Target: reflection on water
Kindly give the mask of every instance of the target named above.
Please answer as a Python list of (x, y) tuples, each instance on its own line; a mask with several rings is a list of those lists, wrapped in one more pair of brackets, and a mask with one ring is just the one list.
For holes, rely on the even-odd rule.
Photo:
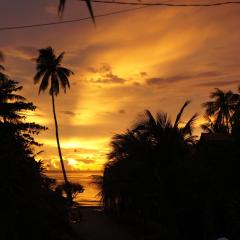
[[(92, 183), (93, 179), (92, 176), (97, 175), (102, 175), (102, 172), (98, 171), (69, 171), (71, 172), (67, 172), (68, 180), (71, 182), (80, 183), (84, 188), (85, 189), (83, 193), (78, 194), (76, 201), (82, 205), (87, 206), (95, 206), (100, 204), (100, 196), (98, 195), (100, 190), (97, 187), (97, 186)], [(58, 183), (63, 182), (63, 175), (61, 171), (48, 171), (47, 170), (46, 175), (57, 180)]]

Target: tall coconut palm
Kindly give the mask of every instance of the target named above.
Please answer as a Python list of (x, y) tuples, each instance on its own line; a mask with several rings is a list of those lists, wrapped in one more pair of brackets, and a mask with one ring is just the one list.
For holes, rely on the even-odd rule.
[[(70, 88), (69, 80), (68, 79), (73, 73), (72, 71), (64, 67), (62, 67), (61, 63), (64, 56), (64, 51), (58, 56), (56, 56), (52, 47), (48, 47), (39, 50), (39, 55), (36, 61), (37, 65), (36, 66), (36, 73), (34, 77), (34, 83), (36, 84), (41, 81), (39, 89), (39, 93), (46, 90), (50, 84), (49, 94), (51, 95), (53, 112), (55, 124), (56, 136), (58, 151), (62, 170), (64, 179), (66, 186), (68, 186), (68, 181), (65, 169), (60, 145), (59, 136), (58, 124), (57, 119), (55, 107), (55, 96), (59, 95), (60, 86), (62, 87), (65, 93), (67, 88)], [(66, 190), (67, 196), (69, 200), (71, 200), (70, 191)]]
[[(233, 112), (236, 105), (236, 94), (235, 94), (231, 91), (229, 91), (225, 92), (217, 88), (210, 94), (210, 98), (214, 100), (213, 101), (209, 101), (202, 104), (202, 105), (205, 109), (205, 114), (207, 119), (208, 118), (209, 119), (208, 123), (203, 125), (203, 129), (209, 129), (214, 132), (219, 132), (230, 133), (231, 129), (231, 116)], [(211, 118), (213, 118), (213, 122), (212, 120)]]

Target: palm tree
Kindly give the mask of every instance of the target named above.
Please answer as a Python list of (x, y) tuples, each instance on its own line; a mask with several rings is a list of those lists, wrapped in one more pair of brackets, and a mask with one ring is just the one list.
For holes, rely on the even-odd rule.
[[(56, 115), (55, 104), (55, 98), (59, 93), (60, 88), (60, 84), (63, 89), (65, 93), (67, 88), (70, 88), (69, 80), (68, 79), (73, 73), (72, 71), (64, 67), (62, 67), (61, 63), (64, 56), (64, 51), (58, 56), (56, 56), (52, 47), (48, 47), (39, 50), (39, 55), (36, 61), (37, 65), (36, 66), (36, 73), (34, 77), (34, 83), (37, 84), (41, 81), (39, 89), (39, 95), (42, 90), (44, 92), (48, 87), (50, 81), (50, 87), (49, 94), (51, 95), (53, 112), (55, 124), (56, 136), (58, 151), (65, 184), (67, 187), (68, 182), (61, 151), (60, 143), (59, 138), (58, 124)], [(66, 190), (67, 196), (69, 200), (71, 200), (71, 196), (70, 192)]]
[(229, 91), (225, 92), (217, 88), (210, 94), (210, 98), (214, 100), (213, 101), (209, 101), (202, 104), (202, 105), (205, 109), (205, 115), (208, 120), (207, 124), (202, 125), (202, 128), (209, 131), (216, 132), (230, 133), (231, 129), (231, 117), (235, 107), (237, 98), (236, 94), (235, 94), (231, 91)]
[[(190, 101), (186, 101), (178, 114), (173, 124), (167, 114), (162, 112), (158, 113), (155, 118), (150, 111), (146, 109), (145, 117), (136, 123), (131, 130), (127, 130), (125, 133), (116, 135), (112, 138), (111, 145), (112, 149), (108, 156), (109, 160), (105, 165), (103, 178), (100, 184), (102, 188), (102, 198), (105, 209), (115, 212), (123, 209), (132, 211), (137, 210), (143, 216), (147, 208), (151, 208), (156, 209), (156, 204), (157, 198), (161, 200), (159, 186), (161, 186), (162, 178), (166, 173), (166, 169), (171, 168), (171, 166), (175, 166), (191, 153), (191, 147), (194, 142), (193, 129), (197, 114), (194, 114), (184, 125), (181, 120), (185, 108), (189, 105)], [(144, 203), (148, 202), (148, 207)]]
[(154, 139), (156, 139), (152, 141), (155, 142), (163, 137), (162, 135), (164, 132), (168, 134), (170, 132), (174, 133), (173, 135), (181, 137), (184, 142), (189, 143), (193, 143), (195, 138), (196, 137), (192, 135), (193, 133), (193, 128), (197, 118), (198, 114), (194, 114), (184, 125), (180, 127), (180, 123), (182, 123), (182, 116), (185, 109), (190, 103), (190, 101), (186, 101), (181, 108), (175, 119), (174, 123), (171, 123), (171, 121), (167, 114), (168, 113), (161, 112), (157, 113), (157, 115), (155, 119), (154, 117), (148, 109), (145, 113), (146, 117), (144, 119), (135, 124), (134, 131), (138, 131), (139, 130), (146, 133), (149, 137), (150, 134)]

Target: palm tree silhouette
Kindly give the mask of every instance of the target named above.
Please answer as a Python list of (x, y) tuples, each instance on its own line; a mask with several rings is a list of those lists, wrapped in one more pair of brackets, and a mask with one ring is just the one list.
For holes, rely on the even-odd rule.
[[(102, 200), (106, 210), (115, 211), (119, 212), (123, 208), (131, 210), (137, 209), (142, 213), (146, 211), (148, 207), (154, 207), (158, 198), (161, 199), (161, 193), (157, 190), (161, 184), (161, 179), (162, 172), (180, 162), (188, 155), (195, 140), (195, 136), (193, 136), (193, 128), (198, 114), (194, 114), (185, 124), (181, 121), (184, 110), (189, 105), (190, 101), (186, 101), (180, 110), (174, 122), (172, 123), (166, 112), (158, 112), (155, 118), (149, 110), (145, 110), (145, 117), (141, 119), (129, 130), (122, 134), (116, 134), (112, 139), (111, 145), (112, 149), (108, 156), (109, 161), (105, 164), (103, 180), (98, 182), (102, 189)], [(145, 205), (147, 201), (148, 206)], [(142, 194), (144, 191), (144, 197)]]
[[(231, 124), (231, 116), (236, 104), (236, 94), (235, 94), (231, 91), (229, 91), (225, 92), (217, 88), (210, 94), (210, 98), (214, 100), (213, 101), (209, 101), (202, 104), (202, 105), (205, 109), (205, 115), (208, 121), (208, 123), (202, 125), (202, 128), (211, 132), (217, 132), (230, 133), (231, 129), (230, 122)], [(211, 118), (213, 118), (213, 122), (212, 120)]]
[(39, 93), (46, 90), (49, 85), (50, 80), (50, 87), (49, 94), (51, 95), (53, 112), (55, 124), (56, 136), (58, 150), (61, 166), (66, 187), (66, 191), (68, 199), (71, 200), (71, 196), (70, 191), (67, 190), (68, 182), (63, 160), (62, 155), (59, 138), (59, 133), (55, 107), (55, 101), (54, 96), (58, 96), (60, 85), (63, 89), (65, 93), (67, 88), (70, 88), (69, 80), (68, 79), (73, 73), (72, 71), (66, 68), (61, 66), (62, 61), (64, 56), (64, 51), (58, 56), (56, 56), (52, 47), (48, 47), (39, 50), (39, 55), (36, 61), (37, 65), (36, 66), (36, 73), (34, 77), (34, 83), (37, 84), (41, 81), (39, 89)]
[(155, 119), (154, 117), (149, 110), (145, 110), (145, 118), (141, 120), (137, 123), (135, 125), (134, 131), (139, 131), (139, 130), (143, 133), (154, 138), (154, 142), (161, 140), (163, 132), (164, 133), (169, 135), (171, 131), (172, 132), (171, 136), (176, 136), (181, 137), (184, 142), (189, 143), (193, 143), (195, 138), (196, 137), (192, 135), (193, 131), (193, 128), (197, 118), (198, 114), (194, 114), (184, 125), (180, 126), (180, 123), (182, 123), (182, 116), (186, 107), (190, 104), (190, 101), (186, 101), (181, 108), (175, 119), (174, 123), (171, 123), (171, 121), (167, 114), (168, 113), (161, 112), (157, 113), (157, 115)]

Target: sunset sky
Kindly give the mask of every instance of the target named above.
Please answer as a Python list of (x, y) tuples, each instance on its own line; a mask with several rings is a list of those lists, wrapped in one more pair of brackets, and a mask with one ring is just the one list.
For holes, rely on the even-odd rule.
[[(75, 75), (70, 80), (71, 88), (65, 95), (62, 91), (57, 98), (57, 111), (60, 130), (60, 138), (65, 162), (68, 169), (102, 169), (103, 164), (106, 160), (106, 155), (110, 149), (109, 144), (111, 137), (116, 133), (120, 133), (128, 129), (145, 109), (149, 109), (154, 113), (161, 110), (168, 112), (173, 120), (175, 115), (185, 100), (189, 98), (192, 102), (185, 115), (186, 119), (196, 112), (202, 113), (201, 103), (207, 100), (210, 92), (216, 87), (236, 90), (240, 81), (240, 5), (230, 5), (221, 7), (197, 8), (183, 8), (149, 7), (134, 11), (96, 19), (97, 27), (90, 21), (36, 28), (7, 31), (0, 31), (0, 49), (5, 55), (5, 66), (8, 74), (13, 79), (20, 82), (24, 88), (21, 94), (39, 107), (31, 119), (50, 128), (37, 138), (43, 145), (41, 158), (48, 164), (50, 169), (59, 169), (59, 160), (57, 152), (51, 104), (51, 99), (47, 91), (39, 96), (38, 91), (38, 86), (33, 84), (33, 78), (35, 71), (35, 65), (32, 59), (37, 56), (37, 49), (49, 46), (53, 47), (57, 53), (66, 52), (63, 64), (74, 71)], [(0, 27), (50, 22), (60, 20), (57, 14), (58, 0), (1, 0), (0, 7)], [(80, 18), (90, 16), (84, 3), (74, 0), (68, 0), (63, 20)], [(135, 7), (93, 3), (95, 15)], [(213, 2), (218, 0), (198, 0), (191, 1), (178, 0), (169, 2), (182, 3), (197, 2), (206, 3)], [(195, 131), (199, 135), (199, 128)]]

